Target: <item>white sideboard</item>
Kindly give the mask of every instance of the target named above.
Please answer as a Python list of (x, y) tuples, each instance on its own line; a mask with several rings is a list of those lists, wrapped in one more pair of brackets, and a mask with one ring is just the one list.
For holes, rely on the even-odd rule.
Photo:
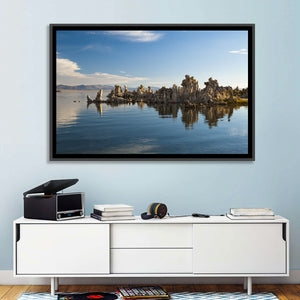
[(20, 218), (14, 222), (14, 276), (28, 276), (51, 277), (51, 293), (58, 289), (58, 277), (198, 277), (219, 276), (244, 277), (244, 288), (248, 288), (248, 294), (252, 293), (252, 277), (271, 276), (289, 276), (289, 220), (278, 216), (273, 220), (230, 220), (225, 216), (212, 216), (208, 218), (182, 217), (169, 217), (162, 219), (141, 220), (138, 216), (135, 220), (125, 221), (101, 222), (91, 218), (78, 219), (65, 221), (51, 221)]

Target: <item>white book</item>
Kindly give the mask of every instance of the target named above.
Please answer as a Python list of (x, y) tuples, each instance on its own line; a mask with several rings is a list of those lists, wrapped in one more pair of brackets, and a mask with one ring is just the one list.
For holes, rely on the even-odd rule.
[(91, 213), (91, 217), (99, 220), (100, 221), (110, 221), (127, 220), (134, 220), (135, 218), (135, 216), (115, 216), (105, 217), (97, 215), (98, 214)]
[(95, 209), (93, 209), (93, 213), (97, 214), (104, 217), (113, 216), (131, 216), (133, 215), (133, 211), (132, 210), (124, 211), (102, 211)]
[(240, 216), (236, 216), (229, 213), (226, 214), (226, 215), (229, 219), (236, 220), (274, 220), (275, 218), (275, 216), (269, 215), (256, 215)]
[(94, 205), (93, 208), (99, 210), (103, 212), (121, 211), (133, 211), (135, 207), (123, 204), (103, 204), (101, 205)]
[(231, 214), (237, 216), (249, 216), (253, 215), (258, 216), (258, 215), (265, 216), (274, 216), (274, 213), (272, 209), (266, 208), (231, 208), (230, 211)]

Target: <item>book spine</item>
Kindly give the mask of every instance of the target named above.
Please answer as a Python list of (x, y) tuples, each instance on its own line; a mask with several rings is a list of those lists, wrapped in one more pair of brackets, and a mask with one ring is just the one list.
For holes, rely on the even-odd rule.
[(274, 216), (274, 213), (231, 213), (232, 215), (237, 216)]
[(93, 213), (98, 215), (101, 216), (102, 216), (102, 211), (97, 209), (93, 209)]
[(229, 214), (231, 213), (226, 213), (227, 217), (233, 220), (274, 220), (275, 218), (275, 216), (269, 215), (238, 215), (240, 216)]
[(133, 216), (132, 211), (121, 211), (109, 212), (105, 212), (94, 208), (93, 211), (94, 214), (97, 214), (103, 217), (108, 217), (125, 216)]
[(91, 213), (90, 215), (91, 217), (96, 219), (100, 221), (101, 221), (102, 217), (101, 216), (97, 214)]
[(94, 205), (94, 207), (92, 208), (100, 210), (104, 212), (108, 212), (123, 211), (133, 211), (134, 209), (134, 207), (133, 206), (121, 207), (106, 207), (98, 205)]
[(96, 219), (103, 221), (114, 221), (129, 220), (133, 220), (136, 218), (133, 216), (109, 216), (111, 217), (107, 216), (108, 217), (104, 216), (100, 216), (97, 214), (91, 213), (91, 215), (90, 216)]
[(231, 208), (230, 211), (231, 214), (237, 216), (250, 216), (254, 215), (255, 216), (274, 216), (274, 214), (273, 210), (269, 209), (237, 209)]

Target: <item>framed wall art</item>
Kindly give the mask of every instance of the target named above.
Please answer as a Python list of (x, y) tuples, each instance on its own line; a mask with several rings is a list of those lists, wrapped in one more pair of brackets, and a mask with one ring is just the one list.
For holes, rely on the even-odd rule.
[(127, 24), (121, 25), (103, 24), (99, 25), (85, 24), (50, 24), (50, 99), (51, 105), (50, 160), (83, 160), (124, 159), (137, 160), (141, 159), (243, 160), (254, 160), (254, 24), (159, 24)]

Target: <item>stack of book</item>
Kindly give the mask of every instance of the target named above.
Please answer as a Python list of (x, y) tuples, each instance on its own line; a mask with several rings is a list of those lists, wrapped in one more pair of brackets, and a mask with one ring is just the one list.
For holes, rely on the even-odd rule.
[(264, 219), (269, 220), (275, 219), (275, 216), (273, 210), (268, 208), (231, 208), (229, 213), (227, 213), (227, 217), (233, 220), (241, 220), (245, 219), (262, 220)]
[(134, 208), (135, 207), (123, 204), (104, 204), (102, 205), (94, 205), (93, 209), (93, 213), (91, 213), (91, 217), (97, 219), (101, 221), (124, 220), (131, 220), (136, 218), (133, 215)]
[(159, 286), (138, 286), (136, 287), (124, 287), (118, 288), (118, 293), (121, 297), (121, 298), (126, 300), (133, 299), (156, 299), (154, 300), (163, 299), (169, 299), (170, 297), (166, 290)]

